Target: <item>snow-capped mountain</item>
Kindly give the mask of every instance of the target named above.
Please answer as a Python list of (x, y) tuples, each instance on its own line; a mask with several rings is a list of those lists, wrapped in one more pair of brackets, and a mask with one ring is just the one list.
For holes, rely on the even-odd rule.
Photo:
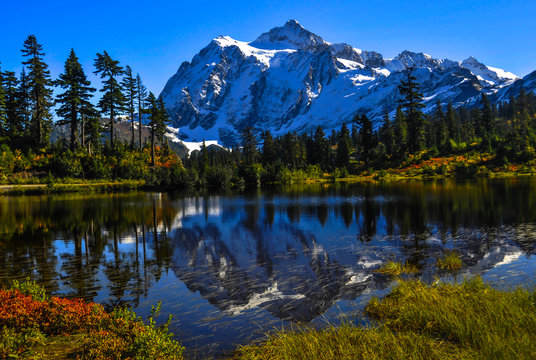
[(227, 146), (236, 143), (241, 129), (250, 126), (280, 134), (290, 131), (312, 131), (319, 125), (326, 129), (339, 128), (343, 122), (348, 122), (358, 111), (378, 120), (385, 111), (394, 112), (399, 98), (397, 86), (405, 75), (404, 70), (412, 66), (423, 93), (427, 110), (432, 110), (438, 100), (445, 104), (452, 101), (455, 106), (474, 104), (482, 92), (498, 98), (513, 84), (523, 80), (512, 73), (484, 65), (472, 57), (462, 61), (434, 58), (427, 54), (405, 51), (392, 59), (386, 59), (378, 52), (361, 50), (346, 44), (330, 43), (302, 27), (296, 20), (290, 20), (284, 26), (274, 28), (251, 42), (243, 42), (222, 35), (213, 40), (189, 62), (183, 62), (176, 74), (169, 79), (161, 94), (172, 120), (172, 126), (179, 129), (179, 136), (187, 141), (216, 140)]

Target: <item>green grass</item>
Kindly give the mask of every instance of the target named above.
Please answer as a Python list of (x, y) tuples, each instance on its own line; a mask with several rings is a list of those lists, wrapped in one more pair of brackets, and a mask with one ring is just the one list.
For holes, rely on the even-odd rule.
[(442, 256), (438, 258), (437, 263), (437, 267), (441, 269), (449, 271), (453, 271), (461, 269), (463, 264), (461, 259), (458, 253), (454, 251), (446, 251)]
[(413, 274), (418, 272), (418, 269), (413, 265), (407, 262), (404, 264), (395, 261), (389, 260), (380, 267), (376, 272), (393, 276), (397, 276), (403, 274)]
[(441, 283), (428, 285), (416, 280), (402, 281), (383, 299), (372, 298), (364, 313), (377, 322), (377, 326), (361, 327), (347, 324), (322, 330), (308, 328), (278, 332), (269, 336), (266, 342), (239, 348), (234, 355), (235, 359), (413, 359), (536, 359), (536, 293), (521, 289), (508, 292), (492, 289), (478, 278), (456, 285)]

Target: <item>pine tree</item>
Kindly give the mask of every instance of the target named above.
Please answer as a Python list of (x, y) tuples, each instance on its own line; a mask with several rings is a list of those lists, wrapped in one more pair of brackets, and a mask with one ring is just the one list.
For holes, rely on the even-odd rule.
[(64, 65), (64, 71), (54, 83), (65, 91), (57, 96), (57, 103), (61, 105), (56, 112), (63, 120), (57, 122), (61, 125), (68, 125), (70, 129), (70, 150), (74, 150), (80, 145), (79, 130), (82, 130), (82, 142), (85, 143), (85, 128), (84, 119), (92, 116), (91, 111), (93, 108), (90, 100), (95, 89), (90, 87), (90, 83), (73, 49), (71, 51)]
[(135, 136), (134, 118), (135, 110), (135, 103), (137, 99), (137, 79), (133, 75), (132, 70), (128, 64), (125, 68), (124, 77), (122, 82), (122, 86), (125, 92), (126, 98), (126, 109), (131, 121), (131, 148), (134, 148)]
[(394, 132), (393, 125), (390, 120), (388, 111), (385, 109), (381, 125), (379, 131), (380, 140), (385, 146), (387, 154), (392, 154), (394, 149)]
[(448, 130), (448, 134), (449, 138), (457, 142), (459, 142), (459, 134), (457, 116), (453, 106), (452, 102), (449, 102), (448, 106), (447, 104), (447, 109), (445, 117), (446, 117), (446, 122)]
[(20, 112), (22, 117), (22, 128), (26, 130), (29, 126), (30, 120), (31, 119), (30, 106), (29, 97), (30, 99), (29, 90), (28, 79), (25, 68), (23, 66), (20, 76), (18, 92), (18, 103), (20, 108)]
[(276, 145), (272, 136), (269, 130), (267, 130), (262, 132), (261, 137), (263, 141), (263, 144), (261, 158), (262, 164), (265, 166), (269, 164), (273, 164), (277, 158), (277, 152)]
[(145, 107), (147, 99), (147, 91), (146, 87), (142, 84), (141, 78), (139, 74), (137, 74), (136, 81), (137, 104), (138, 110), (138, 125), (139, 143), (139, 147), (142, 148), (142, 116), (145, 111)]
[(110, 144), (114, 148), (114, 139), (115, 135), (114, 130), (115, 120), (115, 116), (122, 113), (124, 108), (125, 98), (123, 94), (121, 86), (118, 81), (118, 79), (123, 73), (123, 68), (119, 65), (119, 61), (112, 59), (105, 50), (103, 54), (97, 53), (97, 57), (95, 60), (94, 65), (96, 68), (95, 74), (100, 74), (100, 78), (103, 79), (103, 87), (100, 91), (104, 94), (103, 95), (98, 104), (101, 110), (101, 114), (105, 114), (109, 115)]
[(244, 162), (245, 165), (251, 165), (255, 163), (257, 158), (258, 153), (257, 148), (257, 140), (252, 127), (246, 126), (242, 131), (242, 150)]
[(448, 143), (449, 141), (448, 136), (449, 136), (447, 123), (446, 121), (446, 117), (442, 109), (442, 103), (438, 100), (436, 104), (436, 108), (433, 117), (433, 129), (434, 137), (433, 135), (434, 144), (442, 151), (448, 151)]
[(162, 99), (157, 100), (152, 92), (149, 93), (148, 101), (149, 107), (148, 111), (150, 116), (149, 120), (149, 124), (151, 133), (151, 165), (155, 167), (155, 146), (157, 140), (163, 145), (163, 142), (167, 124), (169, 123), (169, 117), (165, 109)]
[(337, 144), (336, 159), (336, 163), (337, 167), (343, 168), (348, 166), (350, 161), (351, 145), (351, 139), (349, 129), (344, 122), (341, 127)]
[(488, 98), (485, 94), (482, 94), (481, 103), (482, 101), (481, 117), (483, 126), (488, 138), (492, 137), (495, 133), (495, 121), (492, 108), (490, 102)]
[(5, 134), (12, 146), (18, 146), (24, 135), (24, 129), (23, 116), (19, 102), (19, 82), (14, 72), (7, 71), (3, 73), (2, 82), (5, 98)]
[[(148, 109), (149, 116), (150, 136), (151, 158), (151, 166), (155, 166), (155, 147), (156, 129), (156, 125), (158, 121), (158, 107), (156, 99), (153, 93), (151, 91), (148, 96), (148, 100), (147, 100), (149, 108)], [(203, 143), (204, 146), (204, 140)]]
[(424, 115), (421, 109), (424, 107), (423, 102), (423, 95), (419, 91), (419, 85), (415, 76), (413, 76), (413, 67), (409, 67), (406, 72), (406, 80), (402, 80), (398, 88), (400, 94), (402, 98), (399, 102), (402, 107), (405, 111), (405, 115), (407, 123), (408, 133), (408, 148), (411, 153), (413, 153), (421, 150), (425, 141), (424, 134)]
[(5, 100), (5, 91), (3, 87), (3, 74), (0, 67), (0, 144), (2, 141), (4, 136), (6, 135), (7, 131), (7, 119), (5, 105), (6, 107)]
[(330, 166), (330, 146), (328, 140), (325, 136), (325, 134), (322, 128), (318, 126), (315, 132), (313, 140), (314, 145), (313, 148), (313, 154), (314, 164), (318, 164), (324, 169), (328, 169)]
[(407, 149), (407, 141), (408, 135), (406, 116), (402, 110), (401, 106), (398, 106), (395, 114), (394, 123), (394, 132), (393, 130), (395, 141), (395, 154), (398, 154), (399, 157), (406, 153)]
[(37, 41), (34, 35), (31, 35), (24, 41), (22, 53), (28, 59), (22, 63), (28, 67), (27, 81), (30, 113), (30, 136), (36, 145), (41, 147), (48, 145), (51, 128), (52, 116), (50, 110), (52, 106), (52, 83), (48, 66), (43, 60), (44, 52), (42, 52), (42, 47)]
[(158, 114), (158, 121), (156, 125), (156, 136), (158, 141), (162, 144), (164, 144), (164, 137), (168, 126), (170, 122), (169, 116), (165, 108), (165, 105), (161, 97), (157, 100)]
[(357, 115), (353, 118), (359, 128), (359, 147), (361, 158), (365, 163), (365, 164), (369, 164), (371, 157), (371, 152), (374, 146), (373, 128), (372, 123), (364, 113), (362, 116)]

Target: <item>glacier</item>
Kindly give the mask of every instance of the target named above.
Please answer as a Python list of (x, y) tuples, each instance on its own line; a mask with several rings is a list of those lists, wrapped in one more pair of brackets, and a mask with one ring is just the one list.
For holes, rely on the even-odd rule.
[[(484, 65), (473, 57), (460, 61), (434, 58), (428, 54), (404, 51), (392, 59), (385, 59), (379, 52), (362, 50), (343, 43), (330, 43), (306, 29), (295, 20), (290, 20), (282, 26), (274, 28), (250, 42), (239, 41), (227, 36), (218, 36), (188, 62), (183, 62), (176, 73), (168, 81), (160, 94), (169, 113), (173, 130), (169, 134), (172, 140), (196, 143), (207, 140), (229, 147), (239, 143), (241, 129), (252, 127), (258, 131), (269, 130), (276, 136), (290, 131), (311, 132), (320, 125), (325, 131), (339, 128), (344, 122), (349, 123), (357, 112), (367, 114), (377, 124), (385, 112), (394, 113), (399, 99), (398, 86), (408, 68), (413, 67), (425, 101), (425, 111), (433, 111), (438, 100), (444, 104), (452, 102), (454, 106), (473, 106), (478, 103), (482, 93), (488, 94), (495, 101), (505, 100), (528, 82), (507, 71)], [(531, 78), (527, 84), (535, 88), (536, 82)]]

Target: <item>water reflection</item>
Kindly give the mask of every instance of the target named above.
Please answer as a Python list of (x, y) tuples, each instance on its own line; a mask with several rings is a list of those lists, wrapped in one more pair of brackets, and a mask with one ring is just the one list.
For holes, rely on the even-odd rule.
[(321, 185), (227, 196), (188, 196), (154, 193), (9, 197), (0, 198), (0, 280), (31, 276), (56, 294), (101, 302), (110, 307), (127, 304), (146, 314), (156, 301), (163, 300), (163, 308), (174, 314), (173, 329), (187, 346), (201, 346), (209, 351), (227, 349), (261, 335), (272, 326), (282, 321), (317, 321), (322, 314), (335, 315), (350, 301), (382, 293), (392, 280), (373, 271), (388, 259), (407, 260), (419, 267), (421, 277), (428, 280), (440, 274), (435, 265), (437, 257), (446, 249), (459, 249), (464, 263), (462, 275), (491, 273), (507, 285), (515, 283), (513, 274), (533, 271), (536, 234), (535, 178), (469, 182), (408, 182), (379, 185)]

